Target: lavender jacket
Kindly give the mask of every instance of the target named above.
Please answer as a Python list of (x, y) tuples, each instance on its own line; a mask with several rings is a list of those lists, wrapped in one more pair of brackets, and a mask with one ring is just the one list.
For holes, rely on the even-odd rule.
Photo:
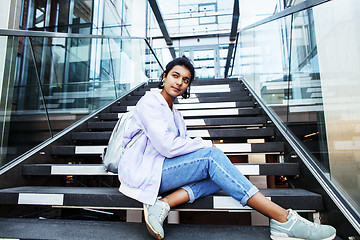
[(143, 132), (133, 145), (125, 151), (120, 160), (118, 176), (121, 183), (119, 191), (125, 195), (144, 203), (153, 205), (157, 198), (161, 180), (163, 162), (165, 158), (172, 158), (196, 151), (202, 148), (211, 147), (211, 141), (205, 141), (200, 138), (191, 139), (187, 134), (184, 120), (180, 112), (175, 108), (171, 111), (164, 97), (158, 92), (149, 92), (139, 100), (133, 113), (133, 119), (136, 124), (132, 124), (125, 132), (124, 139), (129, 139), (141, 129)]

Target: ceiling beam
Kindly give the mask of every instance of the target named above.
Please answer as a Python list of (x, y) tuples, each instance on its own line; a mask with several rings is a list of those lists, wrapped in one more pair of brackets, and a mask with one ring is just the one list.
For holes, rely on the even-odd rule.
[[(236, 40), (237, 31), (238, 27), (239, 17), (239, 0), (234, 0), (233, 16), (232, 21), (232, 25), (230, 35), (230, 41), (233, 42)], [(234, 47), (235, 45), (234, 43), (230, 43), (229, 45), (226, 63), (225, 68), (224, 76), (225, 78), (228, 76), (228, 72), (230, 67), (230, 63), (233, 56)]]
[(234, 0), (233, 16), (232, 21), (232, 25), (230, 35), (230, 39), (231, 41), (235, 41), (238, 27), (239, 17), (239, 0)]
[(148, 0), (152, 9), (156, 19), (159, 25), (161, 31), (165, 40), (167, 45), (170, 46), (173, 44), (168, 32), (164, 21), (158, 4), (156, 0)]

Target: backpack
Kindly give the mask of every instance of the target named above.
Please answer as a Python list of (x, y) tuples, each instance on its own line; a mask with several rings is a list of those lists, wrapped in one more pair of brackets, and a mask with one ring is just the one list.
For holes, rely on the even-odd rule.
[(118, 167), (121, 157), (125, 150), (131, 146), (141, 135), (142, 131), (140, 130), (135, 134), (129, 142), (125, 145), (121, 144), (123, 143), (124, 134), (126, 130), (131, 124), (135, 124), (131, 120), (132, 115), (132, 111), (129, 111), (121, 116), (117, 122), (113, 130), (109, 140), (108, 146), (104, 148), (102, 156), (102, 161), (106, 172), (118, 173)]

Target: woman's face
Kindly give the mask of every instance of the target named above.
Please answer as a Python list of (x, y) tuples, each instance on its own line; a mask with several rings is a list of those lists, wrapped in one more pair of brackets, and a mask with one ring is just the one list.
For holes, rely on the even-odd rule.
[(163, 94), (165, 98), (170, 97), (174, 99), (177, 97), (182, 95), (186, 90), (190, 83), (191, 75), (190, 71), (186, 68), (184, 66), (176, 65), (168, 72), (167, 76), (163, 76), (163, 79), (165, 83), (162, 93)]

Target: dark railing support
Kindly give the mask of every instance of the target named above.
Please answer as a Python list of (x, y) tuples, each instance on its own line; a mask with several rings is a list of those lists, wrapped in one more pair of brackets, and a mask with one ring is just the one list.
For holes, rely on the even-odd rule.
[(46, 103), (44, 95), (44, 93), (42, 85), (40, 78), (40, 76), (37, 67), (35, 55), (33, 46), (30, 38), (28, 38), (29, 42), (30, 48), (31, 53), (34, 64), (35, 72), (36, 77), (38, 82), (41, 95), (42, 103), (43, 101), (44, 108), (46, 115), (48, 125), (51, 138), (52, 137), (53, 137), (52, 129), (50, 121), (50, 119), (47, 106)]

